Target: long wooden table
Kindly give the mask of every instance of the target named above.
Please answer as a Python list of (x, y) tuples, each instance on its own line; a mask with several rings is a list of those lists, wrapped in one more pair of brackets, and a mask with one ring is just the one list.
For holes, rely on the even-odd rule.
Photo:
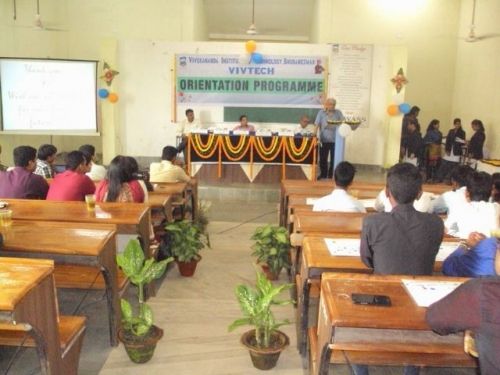
[(85, 223), (68, 223), (18, 220), (14, 220), (10, 227), (0, 227), (0, 232), (3, 236), (4, 242), (0, 256), (51, 259), (58, 265), (78, 265), (94, 267), (101, 272), (105, 283), (108, 311), (110, 342), (112, 346), (118, 346), (117, 333), (121, 318), (119, 299), (119, 291), (117, 277), (118, 268), (116, 262), (116, 244), (115, 237), (116, 225), (109, 225)]
[(78, 359), (85, 328), (84, 323), (85, 319), (81, 317), (75, 317), (76, 325), (76, 330), (68, 351), (65, 360), (61, 347), (61, 340), (59, 326), (63, 323), (63, 319), (59, 320), (56, 295), (52, 273), (54, 268), (53, 261), (49, 260), (21, 259), (13, 258), (0, 258), (0, 287), (2, 291), (0, 295), (0, 330), (5, 332), (22, 330), (32, 337), (35, 342), (40, 361), (42, 374), (47, 375), (57, 375), (61, 374), (76, 375), (78, 367)]
[[(440, 336), (432, 332), (425, 320), (426, 308), (417, 306), (402, 285), (401, 279), (460, 281), (467, 280), (462, 278), (365, 275), (361, 274), (324, 274), (322, 280), (317, 335), (312, 328), (309, 333), (311, 341), (312, 374), (328, 375), (330, 363), (350, 363), (372, 365), (391, 365), (402, 366), (407, 365), (445, 367), (477, 367), (475, 360), (463, 351), (463, 335)], [(392, 302), (390, 307), (358, 305), (351, 303), (351, 293), (380, 294), (389, 296)]]
[[(311, 324), (310, 315), (315, 315), (317, 310), (311, 308), (311, 302), (312, 294), (319, 294), (314, 292), (314, 288), (318, 289), (320, 280), (322, 275), (327, 272), (362, 273), (372, 273), (373, 269), (369, 268), (364, 264), (359, 256), (332, 256), (327, 247), (325, 241), (325, 237), (315, 237), (305, 236), (301, 254), (300, 271), (296, 276), (297, 298), (297, 342), (299, 351), (302, 355), (306, 355), (307, 331)], [(359, 239), (359, 234), (332, 234), (329, 238), (342, 238)], [(434, 266), (434, 272), (441, 272), (443, 260), (437, 259)], [(456, 242), (458, 246), (458, 240), (446, 239), (446, 242)]]

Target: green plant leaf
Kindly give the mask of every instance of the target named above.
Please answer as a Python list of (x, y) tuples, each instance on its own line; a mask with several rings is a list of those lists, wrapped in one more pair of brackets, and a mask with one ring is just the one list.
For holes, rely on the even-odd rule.
[(132, 318), (133, 317), (132, 308), (130, 304), (127, 300), (123, 299), (122, 298), (120, 302), (121, 304), (122, 319), (126, 321), (130, 321)]
[(228, 330), (230, 332), (234, 330), (235, 328), (246, 325), (251, 325), (252, 323), (251, 319), (249, 318), (242, 318), (236, 320), (229, 325)]
[(131, 239), (127, 244), (123, 254), (117, 255), (117, 264), (121, 267), (123, 271), (129, 278), (134, 274), (138, 273), (141, 269), (144, 262), (144, 253), (137, 239)]
[(142, 336), (146, 335), (149, 331), (151, 327), (150, 325), (144, 324), (137, 324), (135, 327), (135, 334), (138, 336)]
[(145, 324), (149, 326), (153, 325), (153, 312), (150, 306), (144, 303), (142, 306), (142, 317), (140, 317), (144, 320)]

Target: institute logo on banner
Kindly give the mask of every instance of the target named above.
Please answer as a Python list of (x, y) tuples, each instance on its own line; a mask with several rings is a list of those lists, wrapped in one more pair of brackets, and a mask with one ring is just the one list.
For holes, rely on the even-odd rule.
[(180, 56), (179, 60), (179, 64), (182, 68), (183, 67), (187, 66), (187, 60), (186, 56)]

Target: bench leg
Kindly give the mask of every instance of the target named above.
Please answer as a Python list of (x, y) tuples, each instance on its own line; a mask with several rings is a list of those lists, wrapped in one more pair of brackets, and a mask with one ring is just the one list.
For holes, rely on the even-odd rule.
[(309, 296), (311, 284), (306, 280), (303, 283), (302, 292), (302, 296), (298, 296), (301, 300), (300, 313), (300, 335), (297, 339), (299, 346), (299, 351), (302, 356), (307, 356), (308, 325), (309, 303)]
[(113, 347), (118, 346), (118, 334), (117, 329), (120, 323), (120, 318), (121, 316), (119, 308), (118, 299), (118, 291), (116, 287), (116, 271), (114, 278), (115, 282), (113, 282), (113, 278), (109, 270), (105, 267), (101, 267), (101, 272), (105, 282), (106, 288), (106, 299), (108, 307), (108, 312), (110, 343)]
[(68, 346), (63, 354), (62, 361), (63, 375), (78, 375), (78, 371), (80, 355), (84, 336), (86, 328), (84, 327), (75, 337), (68, 345)]

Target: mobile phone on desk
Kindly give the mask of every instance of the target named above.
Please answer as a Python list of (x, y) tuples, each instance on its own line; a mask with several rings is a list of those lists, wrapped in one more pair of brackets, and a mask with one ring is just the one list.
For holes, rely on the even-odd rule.
[(381, 295), (364, 294), (356, 293), (352, 293), (351, 298), (354, 304), (365, 305), (383, 306), (387, 307), (391, 306), (391, 301), (389, 296)]

